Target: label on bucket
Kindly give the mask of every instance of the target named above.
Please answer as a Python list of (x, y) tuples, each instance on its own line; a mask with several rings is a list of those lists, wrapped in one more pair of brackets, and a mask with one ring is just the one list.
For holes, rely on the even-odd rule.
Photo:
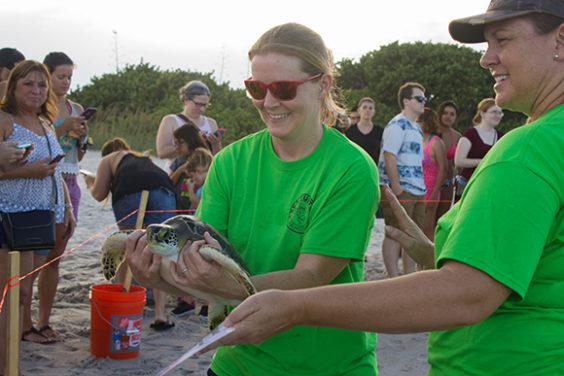
[(122, 353), (138, 351), (140, 346), (141, 330), (142, 325), (143, 313), (127, 315), (111, 315), (111, 328), (112, 334), (110, 337), (110, 353)]

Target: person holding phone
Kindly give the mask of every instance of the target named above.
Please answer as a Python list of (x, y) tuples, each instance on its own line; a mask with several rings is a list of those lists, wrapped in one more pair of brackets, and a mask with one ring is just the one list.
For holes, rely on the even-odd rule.
[(53, 90), (56, 96), (57, 114), (55, 121), (55, 127), (60, 144), (65, 154), (65, 158), (60, 163), (64, 178), (70, 191), (75, 218), (78, 222), (78, 214), (81, 192), (77, 182), (77, 178), (79, 174), (79, 162), (83, 157), (86, 149), (82, 147), (87, 141), (88, 128), (86, 120), (82, 114), (84, 110), (81, 105), (70, 100), (66, 96), (70, 88), (74, 67), (73, 61), (64, 52), (50, 52), (44, 59), (44, 63), (47, 67), (52, 77), (53, 86)]
[(215, 155), (222, 147), (221, 143), (223, 132), (219, 129), (215, 120), (209, 117), (203, 115), (206, 110), (210, 105), (211, 94), (209, 89), (203, 82), (194, 80), (189, 82), (181, 88), (179, 97), (184, 106), (183, 111), (177, 114), (170, 114), (163, 117), (159, 126), (156, 141), (156, 150), (159, 158), (169, 159), (165, 166), (165, 172), (170, 173), (170, 166), (175, 158), (178, 157), (178, 146), (174, 142), (173, 132), (178, 128), (188, 122), (192, 122), (195, 126), (199, 128), (202, 135), (207, 144), (209, 150)]
[[(5, 98), (0, 103), (0, 143), (33, 144), (33, 148), (28, 152), (25, 163), (9, 167), (0, 178), (0, 212), (14, 213), (32, 210), (51, 210), (55, 212), (56, 222), (56, 243), (65, 243), (72, 235), (76, 226), (69, 194), (61, 174), (61, 169), (57, 163), (49, 164), (54, 155), (62, 153), (52, 125), (56, 111), (55, 103), (50, 86), (50, 76), (45, 66), (38, 61), (26, 60), (19, 63), (13, 70), (7, 83)], [(45, 294), (54, 293), (53, 289), (46, 289), (45, 278), (51, 274), (45, 274), (46, 267), (40, 273), (38, 286), (40, 301), (38, 327), (22, 323), (23, 329), (21, 335), (22, 340), (44, 343), (54, 342), (47, 336), (49, 323), (45, 303), (48, 299)], [(0, 285), (4, 287), (9, 277), (8, 251), (2, 226), (0, 226)], [(20, 268), (19, 275), (25, 275), (34, 270), (34, 260), (37, 255), (32, 252), (21, 252)], [(11, 310), (8, 301), (0, 313), (0, 349), (6, 349), (7, 314)], [(25, 278), (20, 285), (20, 312), (24, 313), (24, 303), (31, 301), (32, 278)], [(5, 374), (6, 352), (0, 350), (0, 373)]]
[[(69, 192), (70, 200), (68, 207), (72, 210), (74, 221), (78, 222), (78, 210), (81, 193), (77, 180), (79, 169), (78, 163), (82, 158), (84, 154), (81, 144), (87, 136), (87, 126), (84, 118), (78, 115), (83, 111), (82, 106), (67, 99), (66, 95), (69, 90), (74, 66), (72, 60), (65, 54), (61, 52), (52, 52), (45, 57), (44, 63), (51, 76), (51, 87), (54, 94), (53, 100), (56, 107), (56, 115), (54, 119), (55, 132), (58, 139), (59, 151), (51, 157), (48, 165), (57, 167), (61, 174)], [(61, 336), (49, 325), (49, 321), (58, 283), (59, 267), (59, 260), (49, 264), (40, 271), (38, 285), (39, 302), (38, 321), (38, 332), (50, 342), (63, 340)], [(35, 267), (38, 267), (51, 260), (55, 259), (63, 253), (70, 238), (70, 237), (58, 237), (54, 248), (50, 250), (36, 250), (34, 260)], [(24, 307), (23, 322), (24, 330), (28, 331), (34, 329), (31, 314), (31, 296), (29, 296)], [(29, 279), (33, 282), (37, 274), (33, 274)], [(70, 136), (70, 132), (75, 132), (76, 136)]]
[[(249, 268), (254, 285), (260, 290), (275, 289), (292, 290), (316, 286), (345, 284), (363, 280), (364, 258), (379, 201), (378, 174), (376, 166), (368, 154), (331, 126), (342, 108), (335, 103), (333, 56), (318, 33), (298, 23), (287, 23), (266, 31), (249, 50), (252, 75), (244, 84), (265, 125), (265, 129), (232, 143), (215, 156), (206, 178), (196, 216), (214, 227), (228, 238)], [(350, 375), (375, 376), (377, 372), (375, 356), (376, 334), (302, 326), (255, 345), (245, 345), (221, 348), (215, 354), (207, 375), (308, 375), (313, 376)], [(201, 241), (183, 249), (181, 261), (187, 265), (188, 271), (183, 275), (176, 273), (177, 283), (225, 297), (244, 300), (247, 293), (216, 264), (206, 262), (196, 250)], [(160, 258), (152, 254), (142, 231), (136, 231), (128, 238), (126, 258), (138, 282), (179, 294), (183, 294), (152, 272), (160, 266)], [(351, 305), (346, 308), (353, 311), (357, 308)]]
[[(84, 175), (84, 180), (94, 199), (101, 202), (111, 193), (113, 211), (120, 230), (127, 230), (134, 229), (137, 221), (137, 213), (131, 216), (127, 216), (138, 208), (143, 190), (149, 191), (148, 199), (146, 208), (148, 212), (144, 216), (143, 223), (144, 229), (148, 224), (160, 223), (175, 215), (176, 201), (173, 184), (169, 177), (160, 167), (153, 163), (151, 157), (131, 149), (128, 143), (123, 139), (118, 137), (108, 141), (102, 146), (101, 151), (102, 158), (99, 162), (95, 176)], [(175, 323), (168, 320), (165, 309), (166, 295), (162, 290), (152, 289), (155, 301), (155, 321), (149, 326), (156, 331), (163, 331), (174, 327)], [(117, 272), (117, 279), (119, 283), (124, 283), (127, 266), (123, 263)]]

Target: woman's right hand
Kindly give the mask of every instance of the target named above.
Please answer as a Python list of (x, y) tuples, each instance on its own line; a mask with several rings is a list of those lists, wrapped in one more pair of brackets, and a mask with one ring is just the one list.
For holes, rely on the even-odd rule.
[(397, 229), (390, 226), (385, 227), (386, 236), (400, 243), (402, 247), (409, 255), (414, 260), (427, 268), (434, 268), (434, 244), (408, 215), (403, 207), (399, 202), (390, 188), (386, 186), (385, 194), (389, 201), (392, 210), (400, 225), (401, 229)]
[(61, 134), (57, 133), (57, 136), (60, 137), (65, 134), (69, 132), (74, 132), (70, 134), (71, 137), (82, 138), (86, 133), (86, 127), (84, 118), (80, 116), (69, 116), (62, 121), (55, 129), (61, 129)]
[(146, 232), (142, 230), (136, 230), (128, 236), (126, 244), (126, 250), (125, 255), (127, 263), (136, 281), (144, 286), (151, 287), (158, 285), (161, 280), (159, 271), (162, 258), (151, 251), (147, 243)]
[(299, 320), (299, 315), (302, 313), (296, 299), (293, 299), (294, 292), (282, 290), (267, 290), (249, 297), (230, 313), (224, 322), (225, 327), (233, 327), (234, 331), (223, 338), (200, 351), (199, 354), (206, 352), (221, 346), (229, 346), (239, 344), (259, 344), (276, 334), (286, 331), (294, 327)]

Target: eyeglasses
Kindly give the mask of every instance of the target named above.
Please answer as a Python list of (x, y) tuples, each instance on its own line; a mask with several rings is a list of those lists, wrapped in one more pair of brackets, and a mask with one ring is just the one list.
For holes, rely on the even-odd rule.
[(291, 100), (296, 97), (298, 86), (307, 82), (321, 77), (324, 73), (320, 73), (298, 81), (276, 81), (267, 85), (260, 81), (254, 80), (250, 78), (244, 81), (247, 90), (250, 96), (256, 100), (263, 100), (266, 96), (268, 89), (272, 95), (279, 100), (284, 101)]
[(211, 103), (203, 103), (197, 102), (191, 99), (189, 100), (192, 102), (198, 107), (205, 109), (211, 105)]
[(424, 96), (411, 96), (406, 99), (414, 99), (418, 101), (419, 103), (423, 103), (427, 101), (427, 98)]

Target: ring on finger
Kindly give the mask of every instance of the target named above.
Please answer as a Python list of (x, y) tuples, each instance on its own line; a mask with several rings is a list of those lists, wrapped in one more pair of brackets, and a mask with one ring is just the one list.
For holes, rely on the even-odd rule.
[(182, 271), (181, 273), (182, 275), (186, 274), (189, 270), (186, 266)]

